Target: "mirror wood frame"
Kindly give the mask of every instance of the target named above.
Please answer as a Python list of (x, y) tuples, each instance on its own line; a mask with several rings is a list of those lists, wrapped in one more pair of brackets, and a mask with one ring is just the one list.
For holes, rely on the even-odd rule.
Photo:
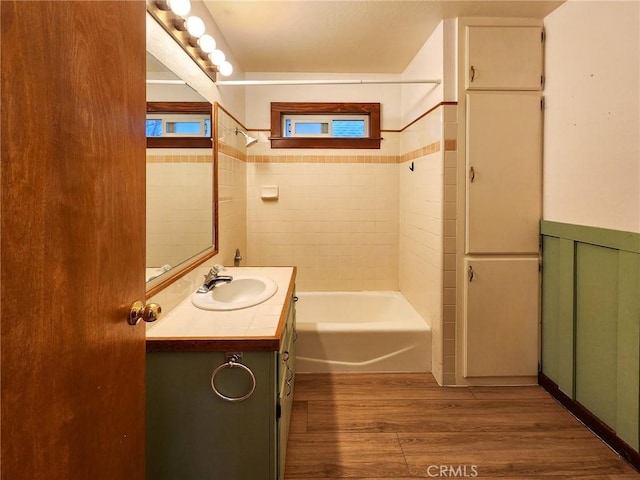
[[(203, 250), (199, 253), (187, 259), (170, 270), (146, 283), (146, 299), (149, 299), (180, 279), (208, 260), (216, 255), (219, 251), (219, 229), (218, 178), (218, 154), (217, 149), (218, 127), (218, 118), (217, 109), (209, 102), (206, 111), (211, 113), (211, 123), (212, 139), (206, 138), (208, 144), (205, 148), (212, 148), (213, 174), (212, 182), (214, 195), (212, 199), (213, 205), (213, 245)], [(185, 52), (184, 45), (180, 45)], [(148, 148), (157, 148), (156, 146), (150, 147)]]

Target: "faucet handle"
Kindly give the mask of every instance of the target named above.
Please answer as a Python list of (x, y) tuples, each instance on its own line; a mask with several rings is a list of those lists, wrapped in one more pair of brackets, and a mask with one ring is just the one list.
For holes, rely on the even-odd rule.
[(212, 266), (208, 273), (205, 276), (204, 274), (205, 282), (209, 282), (209, 281), (217, 276), (221, 271), (225, 270), (225, 267), (219, 264), (214, 264), (216, 265)]
[(212, 274), (217, 275), (221, 272), (225, 270), (225, 268), (224, 266), (219, 264), (214, 264), (210, 271)]

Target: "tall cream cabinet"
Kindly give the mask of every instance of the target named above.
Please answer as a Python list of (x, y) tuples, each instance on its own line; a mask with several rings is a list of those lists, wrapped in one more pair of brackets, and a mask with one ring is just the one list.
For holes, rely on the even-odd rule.
[(466, 105), (467, 119), (466, 170), (468, 174), (466, 185), (467, 197), (465, 254), (537, 254), (539, 247), (539, 222), (541, 214), (540, 190), (541, 180), (541, 111), (539, 94), (491, 91), (468, 94)]
[(458, 219), (459, 242), (457, 247), (458, 291), (458, 332), (457, 379), (460, 384), (485, 384), (535, 383), (538, 369), (539, 333), (539, 224), (541, 216), (542, 181), (542, 143), (543, 29), (539, 21), (502, 19), (459, 19), (459, 119), (459, 144)]
[(468, 74), (465, 87), (469, 90), (539, 90), (543, 81), (543, 57), (541, 48), (543, 37), (543, 31), (541, 26), (479, 25), (466, 25), (466, 65)]

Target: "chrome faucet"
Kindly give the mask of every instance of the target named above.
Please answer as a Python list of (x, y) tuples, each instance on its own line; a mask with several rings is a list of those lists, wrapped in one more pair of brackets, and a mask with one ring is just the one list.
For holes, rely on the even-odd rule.
[(196, 292), (199, 293), (206, 293), (210, 291), (214, 288), (221, 283), (230, 283), (233, 279), (233, 277), (228, 275), (219, 275), (219, 273), (225, 269), (222, 265), (214, 265), (210, 270), (205, 276), (205, 280), (202, 286), (200, 286)]

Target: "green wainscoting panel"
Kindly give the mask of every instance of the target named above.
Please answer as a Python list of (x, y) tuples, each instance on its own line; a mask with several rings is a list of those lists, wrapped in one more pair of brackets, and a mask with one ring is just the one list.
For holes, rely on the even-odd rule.
[(540, 226), (543, 238), (542, 373), (558, 385), (565, 394), (578, 402), (615, 431), (617, 436), (638, 452), (640, 445), (640, 234), (600, 228), (543, 221)]
[(560, 239), (552, 237), (543, 237), (543, 264), (544, 272), (542, 286), (542, 316), (544, 320), (541, 330), (542, 348), (541, 361), (542, 372), (550, 379), (558, 385), (560, 376), (559, 358), (561, 351), (559, 344), (559, 302), (560, 298), (559, 289), (559, 267), (560, 251), (559, 247)]
[(573, 397), (575, 393), (575, 320), (575, 290), (574, 286), (575, 268), (575, 246), (572, 241), (561, 237), (560, 242), (559, 274), (558, 279), (559, 292), (558, 308), (560, 323), (558, 330), (560, 337), (558, 343), (560, 350), (558, 357), (559, 376), (558, 381), (558, 387), (567, 395)]
[(571, 239), (585, 243), (637, 253), (640, 253), (640, 233), (628, 232), (609, 229), (547, 221), (541, 221), (541, 233), (544, 235), (561, 238)]
[(576, 375), (575, 399), (608, 425), (615, 429), (617, 402), (617, 351), (618, 289), (618, 251), (593, 245), (578, 243), (576, 254)]
[(549, 378), (554, 381), (567, 396), (574, 398), (574, 359), (575, 355), (574, 338), (574, 242), (566, 239), (544, 236), (543, 241), (542, 327), (542, 372)]
[(559, 239), (560, 248), (559, 267), (559, 328), (559, 377), (558, 386), (565, 393), (573, 399), (575, 394), (575, 282), (575, 245), (573, 241), (565, 239)]
[(620, 250), (618, 261), (618, 323), (617, 376), (618, 380), (617, 389), (617, 414), (616, 431), (621, 438), (636, 450), (640, 450), (640, 410), (640, 381), (640, 255), (627, 252)]

